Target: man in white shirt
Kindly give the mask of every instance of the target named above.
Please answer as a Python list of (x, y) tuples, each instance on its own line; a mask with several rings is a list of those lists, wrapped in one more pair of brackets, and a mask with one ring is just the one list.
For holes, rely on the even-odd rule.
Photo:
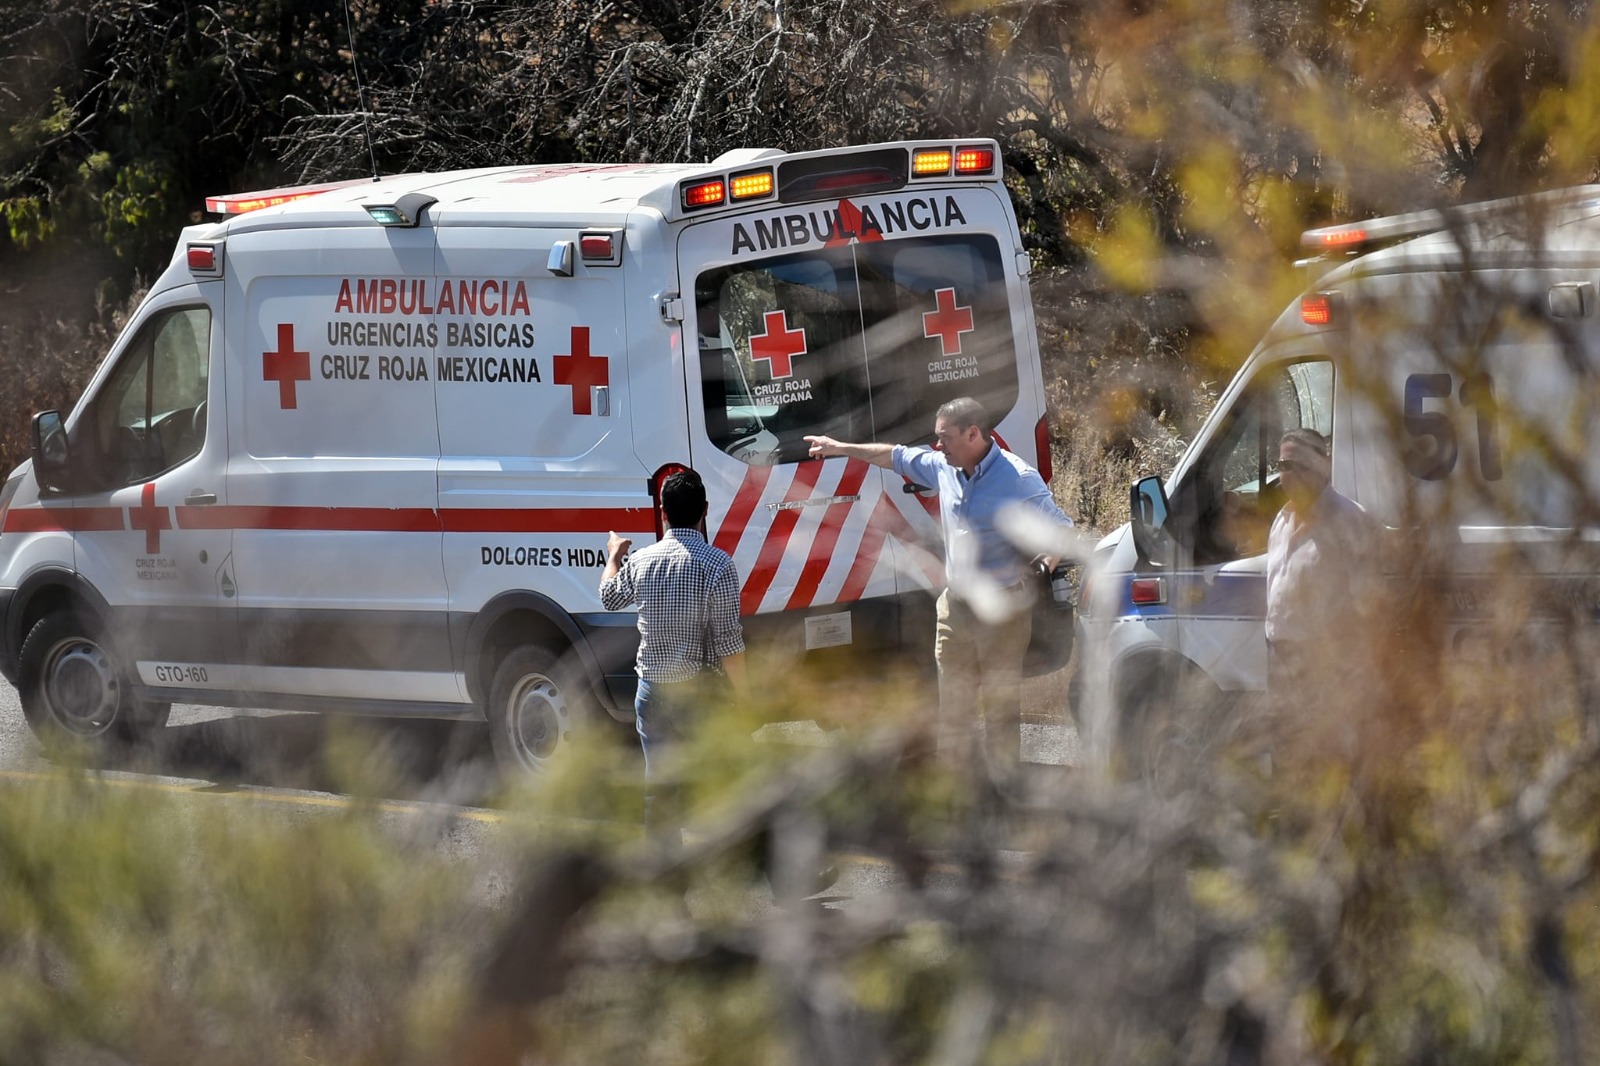
[(1379, 525), (1360, 505), (1332, 489), (1329, 438), (1311, 429), (1293, 429), (1282, 436), (1277, 467), (1287, 500), (1274, 520), (1268, 537), (1266, 632), (1269, 649), (1269, 688), (1280, 691), (1285, 687), (1301, 688), (1319, 676), (1334, 678), (1333, 668), (1364, 646), (1361, 639), (1370, 633), (1377, 607), (1375, 592), (1381, 574)]

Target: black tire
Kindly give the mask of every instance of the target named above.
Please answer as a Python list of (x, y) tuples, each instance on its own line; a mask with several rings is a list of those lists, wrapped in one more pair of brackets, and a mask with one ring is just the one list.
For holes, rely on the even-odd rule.
[(145, 743), (166, 725), (171, 704), (139, 701), (133, 695), (126, 667), (100, 627), (84, 616), (70, 611), (56, 611), (41, 618), (27, 634), (21, 650), (19, 695), (26, 720), (40, 741), (48, 745), (65, 745), (93, 750), (114, 742)]
[(1159, 793), (1174, 794), (1202, 782), (1212, 769), (1212, 762), (1230, 730), (1227, 702), (1218, 687), (1196, 669), (1162, 663), (1153, 665), (1124, 686), (1119, 703), (1113, 766), (1122, 778), (1138, 780)]
[(599, 708), (579, 669), (541, 645), (520, 645), (506, 655), (495, 672), (486, 715), (490, 730), (491, 746), (500, 769), (509, 776), (542, 774), (564, 755), (576, 736), (592, 725)]

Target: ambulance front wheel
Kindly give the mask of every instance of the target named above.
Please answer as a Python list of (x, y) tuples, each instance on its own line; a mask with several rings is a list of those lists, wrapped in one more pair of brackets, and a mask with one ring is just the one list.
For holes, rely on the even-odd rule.
[(41, 618), (25, 637), (20, 656), (20, 696), (24, 715), (35, 735), (45, 744), (92, 749), (114, 742), (145, 742), (166, 725), (171, 704), (137, 701), (128, 683), (125, 668), (101, 628), (73, 611), (57, 611)]
[(492, 746), (497, 761), (504, 770), (536, 775), (547, 770), (572, 742), (573, 732), (584, 727), (590, 698), (580, 676), (552, 652), (538, 645), (517, 646), (503, 659), (495, 673), (487, 715)]

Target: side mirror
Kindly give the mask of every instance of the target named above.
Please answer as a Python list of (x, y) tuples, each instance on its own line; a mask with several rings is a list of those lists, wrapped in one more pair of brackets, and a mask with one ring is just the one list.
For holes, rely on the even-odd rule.
[(1141, 561), (1159, 564), (1169, 564), (1172, 560), (1172, 537), (1166, 526), (1170, 507), (1160, 477), (1150, 476), (1141, 479), (1132, 486), (1130, 493), (1130, 526)]
[(71, 454), (70, 443), (59, 411), (51, 410), (36, 414), (32, 422), (31, 443), (35, 479), (42, 490), (60, 492), (66, 489), (71, 467)]

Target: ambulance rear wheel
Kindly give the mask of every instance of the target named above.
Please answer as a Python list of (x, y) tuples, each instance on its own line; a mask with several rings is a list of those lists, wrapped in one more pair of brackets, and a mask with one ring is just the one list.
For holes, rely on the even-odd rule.
[(20, 696), (24, 715), (35, 735), (45, 744), (92, 750), (116, 742), (145, 742), (166, 725), (171, 704), (140, 701), (134, 698), (124, 665), (100, 627), (74, 611), (58, 611), (41, 618), (25, 637), (20, 656)]
[(503, 659), (494, 676), (487, 716), (493, 753), (504, 772), (530, 774), (544, 773), (569, 748), (575, 731), (581, 731), (591, 711), (590, 696), (579, 675), (552, 652), (540, 646), (527, 645), (516, 647)]

